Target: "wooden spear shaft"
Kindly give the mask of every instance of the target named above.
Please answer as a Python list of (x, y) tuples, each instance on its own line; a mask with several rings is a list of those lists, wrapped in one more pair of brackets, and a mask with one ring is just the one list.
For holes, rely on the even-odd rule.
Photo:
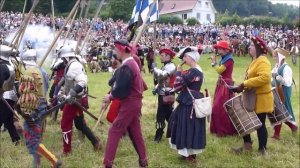
[(70, 23), (70, 27), (67, 32), (64, 40), (63, 45), (64, 46), (70, 32), (70, 31), (72, 28), (73, 23), (77, 14), (79, 8), (77, 8)]
[(25, 15), (25, 11), (27, 3), (27, 0), (25, 0), (23, 8), (22, 16), (24, 20)]
[(54, 8), (54, 4), (53, 0), (51, 0), (51, 4), (52, 16), (52, 25), (54, 37), (55, 39), (55, 21)]
[[(29, 20), (28, 20), (20, 34), (16, 42), (15, 47), (15, 48), (19, 48), (20, 45), (22, 41), (22, 39), (25, 33), (27, 25), (28, 25), (29, 21)], [(37, 5), (39, 1), (39, 0), (35, 1), (33, 3), (34, 8), (33, 6), (34, 9)], [(30, 15), (29, 19), (30, 19), (33, 13), (33, 9), (31, 13), (30, 14)], [(24, 18), (24, 15), (23, 16)]]
[[(88, 31), (83, 41), (81, 50), (79, 52), (80, 54), (83, 49), (87, 40), (89, 37), (90, 32), (92, 28), (92, 26), (90, 26)], [(104, 3), (104, 0), (102, 0), (99, 5), (94, 17), (94, 23), (101, 10)]]
[(11, 42), (9, 46), (12, 46), (12, 48), (16, 48), (16, 44), (17, 44), (21, 36), (22, 39), (23, 30), (24, 32), (28, 24), (33, 12), (39, 1), (40, 0), (35, 0), (33, 3), (33, 4), (29, 12), (27, 17), (26, 17), (24, 21), (21, 25), (19, 30), (16, 34), (12, 41)]
[(5, 0), (2, 0), (0, 4), (0, 11), (2, 11), (3, 5), (4, 7)]
[(66, 26), (70, 19), (71, 18), (78, 7), (79, 6), (80, 0), (77, 0), (77, 1), (74, 6), (63, 25), (56, 36), (55, 37), (55, 38), (48, 49), (46, 53), (39, 64), (39, 67), (41, 67), (49, 54), (55, 44), (62, 32), (65, 26)]
[[(79, 35), (77, 43), (75, 49), (75, 53), (78, 53), (79, 49), (79, 45), (80, 45), (82, 40), (80, 39), (82, 39), (82, 35), (87, 23), (86, 20), (85, 16), (83, 19), (83, 25), (79, 32)], [(85, 10), (88, 11), (89, 11), (90, 6), (87, 6)]]

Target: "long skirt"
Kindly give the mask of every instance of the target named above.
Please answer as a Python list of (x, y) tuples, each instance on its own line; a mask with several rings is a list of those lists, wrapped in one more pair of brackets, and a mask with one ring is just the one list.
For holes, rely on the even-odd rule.
[(229, 89), (226, 88), (225, 85), (219, 83), (216, 88), (215, 93), (212, 110), (212, 112), (210, 124), (210, 132), (217, 135), (217, 136), (221, 136), (236, 135), (237, 133), (228, 115), (223, 107), (223, 104), (231, 98), (235, 96), (234, 95), (233, 93), (230, 93)]
[(169, 140), (171, 148), (176, 149), (180, 155), (188, 157), (190, 155), (192, 155), (197, 154), (202, 152), (202, 149), (204, 149), (206, 144), (206, 133), (205, 118), (196, 118), (194, 111), (192, 111), (192, 105), (187, 105), (179, 104), (173, 112), (170, 118), (168, 128), (168, 132), (167, 137), (169, 137)]

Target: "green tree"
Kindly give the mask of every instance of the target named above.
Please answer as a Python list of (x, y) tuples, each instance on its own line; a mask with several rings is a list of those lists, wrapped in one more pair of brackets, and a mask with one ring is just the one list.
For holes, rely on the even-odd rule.
[(268, 15), (269, 11), (269, 7), (268, 2), (267, 0), (250, 0), (252, 1), (248, 1), (248, 5), (247, 5), (249, 9), (250, 13), (248, 14), (253, 15), (258, 15), (262, 16), (264, 15)]
[(235, 11), (238, 15), (243, 17), (245, 16), (249, 16), (249, 12), (250, 12), (248, 7), (247, 6), (246, 2), (242, 1), (237, 1), (233, 6), (232, 12), (233, 11)]
[(60, 13), (66, 13), (70, 12), (73, 7), (75, 4), (77, 0), (54, 0), (54, 2), (55, 12)]
[(192, 26), (198, 24), (199, 24), (199, 22), (196, 18), (192, 17), (193, 18), (190, 18), (186, 20), (187, 24), (188, 25)]
[(24, 1), (18, 0), (6, 0), (3, 7), (2, 11), (15, 11), (22, 12), (24, 4)]
[(163, 15), (162, 17), (161, 15), (158, 21), (158, 23), (171, 24), (171, 25), (178, 24), (183, 24), (182, 18), (181, 20), (179, 17), (171, 15)]
[(110, 0), (109, 2), (110, 6), (109, 15), (112, 19), (117, 20), (117, 19), (121, 19), (125, 21), (131, 20), (130, 19), (135, 3), (135, 0)]

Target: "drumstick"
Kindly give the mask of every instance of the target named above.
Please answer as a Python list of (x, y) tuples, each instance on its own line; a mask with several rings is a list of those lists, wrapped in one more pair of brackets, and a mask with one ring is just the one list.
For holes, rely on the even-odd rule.
[(231, 89), (235, 86), (231, 85), (228, 85), (224, 79), (220, 76), (221, 80), (225, 83), (225, 86), (229, 89)]

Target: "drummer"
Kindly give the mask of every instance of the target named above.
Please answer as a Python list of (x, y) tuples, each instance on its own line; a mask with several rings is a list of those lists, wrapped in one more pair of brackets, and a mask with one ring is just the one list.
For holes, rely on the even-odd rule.
[[(245, 89), (254, 88), (256, 89), (256, 104), (255, 111), (262, 124), (262, 126), (257, 130), (257, 134), (259, 143), (259, 148), (258, 150), (259, 154), (264, 155), (266, 154), (266, 150), (268, 134), (266, 128), (265, 121), (267, 114), (273, 112), (274, 105), (274, 101), (273, 95), (271, 91), (271, 65), (269, 61), (266, 56), (267, 52), (267, 47), (265, 42), (260, 37), (256, 36), (251, 38), (251, 44), (249, 47), (249, 53), (253, 60), (252, 61), (248, 68), (246, 76), (246, 80), (238, 86), (232, 89), (232, 91), (239, 93)], [(249, 133), (243, 137), (244, 142), (244, 146), (239, 148), (234, 148), (233, 151), (238, 154), (244, 152), (248, 152), (252, 150), (252, 141)]]
[[(277, 92), (279, 93), (284, 104), (287, 109), (290, 116), (289, 120), (285, 122), (290, 128), (293, 134), (296, 133), (298, 128), (295, 121), (295, 116), (292, 107), (291, 103), (292, 87), (293, 79), (292, 77), (293, 73), (291, 67), (285, 62), (287, 54), (288, 56), (288, 51), (285, 50), (280, 48), (277, 48), (273, 53), (273, 58), (275, 59), (276, 63), (275, 67), (272, 70), (273, 82), (271, 83), (275, 85), (276, 86), (280, 86), (276, 88), (281, 90)], [(280, 133), (282, 124), (281, 123), (274, 125), (274, 133), (272, 137), (273, 139), (280, 140)]]

